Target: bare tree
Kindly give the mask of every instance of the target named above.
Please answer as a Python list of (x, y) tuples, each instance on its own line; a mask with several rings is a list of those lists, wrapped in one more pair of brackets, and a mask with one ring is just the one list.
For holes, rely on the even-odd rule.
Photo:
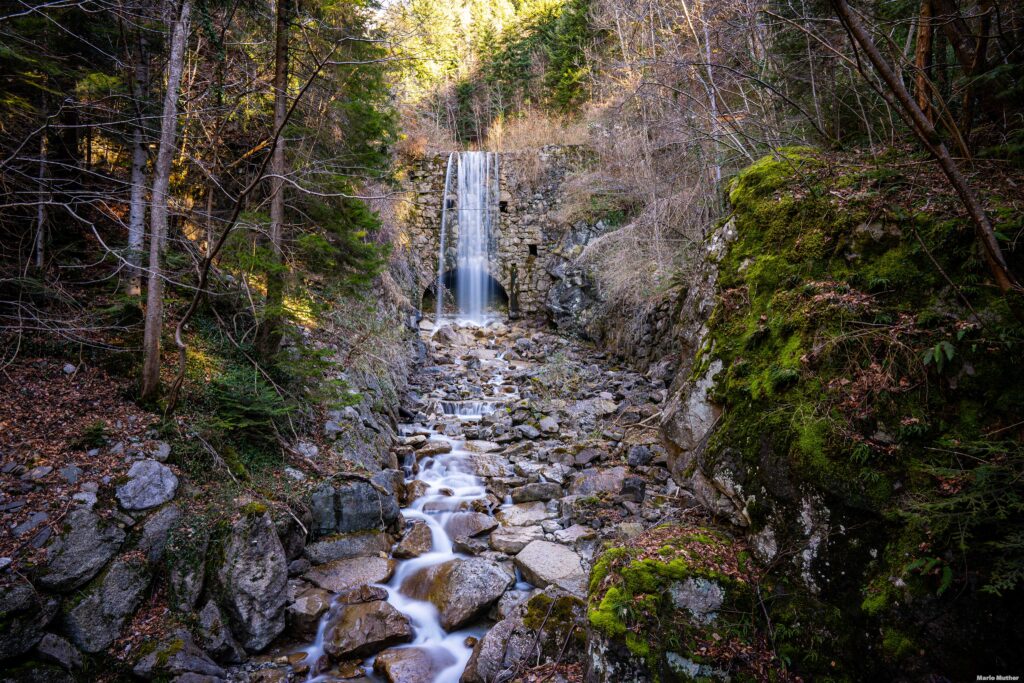
[(845, 0), (832, 0), (833, 7), (854, 43), (863, 51), (888, 90), (884, 95), (907, 121), (917, 138), (936, 160), (965, 207), (974, 225), (977, 238), (990, 271), (996, 283), (1002, 291), (1021, 290), (1020, 284), (1009, 268), (998, 242), (992, 225), (973, 189), (950, 154), (944, 142), (932, 123), (907, 89), (902, 79), (878, 49), (858, 15), (854, 13)]
[(128, 258), (131, 270), (128, 291), (129, 295), (140, 296), (142, 275), (141, 262), (145, 232), (146, 198), (146, 167), (148, 159), (144, 137), (145, 115), (144, 105), (148, 96), (148, 47), (144, 32), (140, 29), (136, 49), (133, 54), (134, 59), (133, 78), (133, 92), (135, 111), (132, 142), (131, 186), (128, 240)]
[(171, 49), (167, 69), (167, 80), (161, 120), (161, 127), (157, 160), (153, 172), (153, 182), (151, 196), (151, 217), (148, 283), (144, 336), (144, 359), (141, 387), (141, 397), (145, 400), (155, 398), (160, 386), (160, 341), (163, 323), (163, 275), (161, 265), (161, 258), (168, 225), (168, 193), (172, 163), (174, 158), (177, 127), (177, 106), (193, 0), (182, 0), (178, 17), (172, 28)]

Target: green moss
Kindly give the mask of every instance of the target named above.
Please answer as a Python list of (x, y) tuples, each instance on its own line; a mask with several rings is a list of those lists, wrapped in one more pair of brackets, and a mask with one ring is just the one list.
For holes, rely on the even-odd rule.
[(184, 642), (181, 638), (170, 641), (165, 647), (158, 650), (156, 661), (159, 668), (165, 668), (172, 657), (182, 651), (184, 647)]
[(591, 624), (605, 635), (611, 638), (616, 638), (626, 633), (627, 627), (623, 619), (624, 614), (628, 608), (628, 601), (626, 596), (620, 588), (613, 586), (607, 590), (597, 606), (590, 609), (588, 613), (588, 619)]
[(907, 655), (912, 653), (915, 649), (914, 642), (904, 633), (896, 629), (888, 628), (883, 631), (882, 645), (884, 653), (891, 659), (900, 659)]
[(246, 516), (257, 517), (264, 515), (269, 509), (267, 505), (261, 502), (250, 502), (243, 506), (241, 509), (242, 514)]

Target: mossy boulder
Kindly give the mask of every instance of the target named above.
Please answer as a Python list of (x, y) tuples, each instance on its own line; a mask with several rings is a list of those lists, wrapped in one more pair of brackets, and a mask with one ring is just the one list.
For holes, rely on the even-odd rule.
[(628, 680), (681, 681), (706, 677), (756, 680), (766, 671), (784, 680), (784, 668), (766, 646), (755, 603), (753, 586), (757, 576), (745, 547), (722, 532), (709, 528), (668, 525), (652, 529), (637, 537), (629, 547), (610, 548), (597, 560), (591, 576), (588, 609), (590, 659), (595, 663), (595, 680)]

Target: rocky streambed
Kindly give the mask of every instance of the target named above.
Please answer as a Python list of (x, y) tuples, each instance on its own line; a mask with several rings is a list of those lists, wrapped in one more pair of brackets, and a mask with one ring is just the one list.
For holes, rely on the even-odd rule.
[[(538, 664), (556, 665), (568, 649), (579, 649), (584, 636), (587, 584), (593, 561), (604, 540), (624, 541), (680, 513), (678, 492), (665, 467), (665, 454), (657, 443), (656, 419), (667, 392), (663, 379), (614, 368), (599, 354), (532, 326), (494, 322), (483, 326), (422, 323), (421, 334), (428, 355), (411, 380), (394, 453), (402, 469), (375, 476), (362, 496), (351, 490), (366, 483), (358, 478), (313, 496), (312, 524), (336, 532), (306, 546), (303, 559), (291, 563), (284, 645), (229, 675), (238, 680), (382, 680), (405, 683), (509, 680)], [(572, 677), (571, 666), (559, 675)]]

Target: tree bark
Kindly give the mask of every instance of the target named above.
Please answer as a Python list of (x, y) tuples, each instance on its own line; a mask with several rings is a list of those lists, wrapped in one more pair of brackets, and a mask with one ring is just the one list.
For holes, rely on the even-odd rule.
[(945, 175), (964, 205), (975, 227), (975, 233), (990, 271), (996, 283), (1004, 293), (1012, 290), (1021, 291), (1020, 284), (1009, 268), (995, 235), (994, 230), (978, 198), (962, 173), (936, 130), (904, 85), (902, 80), (878, 49), (858, 17), (851, 9), (845, 0), (832, 0), (833, 6), (852, 39), (864, 52), (889, 91), (888, 97), (901, 113), (921, 142), (936, 159)]
[(130, 276), (127, 294), (134, 296), (141, 295), (142, 270), (141, 266), (145, 232), (146, 196), (146, 176), (147, 154), (145, 145), (144, 130), (145, 123), (144, 116), (146, 98), (148, 94), (148, 59), (146, 39), (140, 32), (135, 59), (133, 79), (133, 95), (135, 100), (136, 118), (133, 132), (132, 151), (130, 208), (128, 232), (128, 259), (130, 266)]
[(168, 218), (168, 191), (172, 164), (174, 156), (177, 125), (177, 107), (192, 6), (192, 0), (182, 0), (179, 16), (172, 29), (171, 50), (167, 70), (167, 82), (163, 106), (158, 154), (153, 173), (153, 183), (151, 193), (149, 267), (144, 339), (144, 361), (141, 386), (141, 399), (146, 400), (155, 398), (160, 386), (160, 341), (163, 324), (163, 285), (161, 259), (166, 237)]
[[(271, 253), (271, 261), (267, 270), (267, 290), (264, 313), (257, 337), (257, 350), (262, 358), (267, 359), (276, 354), (281, 342), (281, 309), (283, 302), (284, 285), (282, 240), (285, 208), (284, 175), (286, 171), (285, 140), (284, 135), (279, 135), (273, 148), (270, 171), (271, 198), (269, 238)], [(284, 125), (287, 109), (287, 98), (290, 4), (291, 0), (277, 0), (274, 90), (274, 127), (276, 131)]]
[(45, 264), (46, 223), (47, 219), (47, 208), (51, 200), (51, 196), (47, 180), (48, 147), (47, 143), (48, 129), (44, 128), (40, 133), (38, 178), (37, 176), (38, 190), (37, 221), (36, 233), (34, 243), (34, 262), (37, 269), (42, 270)]
[(916, 102), (930, 122), (935, 122), (931, 104), (929, 74), (931, 70), (933, 34), (932, 17), (932, 0), (921, 0), (918, 25), (918, 36), (915, 53), (915, 66), (916, 70), (915, 79)]

